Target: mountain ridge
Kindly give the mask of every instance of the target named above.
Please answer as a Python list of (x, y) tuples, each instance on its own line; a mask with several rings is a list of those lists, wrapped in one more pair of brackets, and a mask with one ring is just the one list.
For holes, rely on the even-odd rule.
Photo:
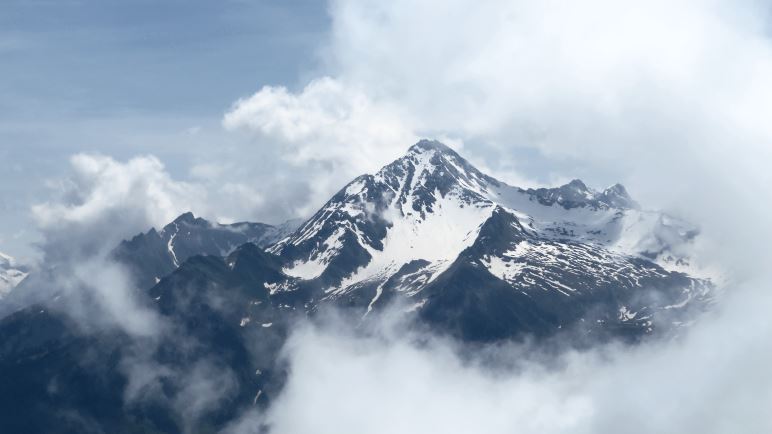
[[(674, 266), (670, 250), (690, 243), (694, 229), (684, 223), (666, 225), (664, 215), (642, 209), (619, 183), (597, 193), (578, 179), (552, 189), (526, 189), (510, 186), (481, 172), (452, 149), (436, 141), (423, 140), (410, 147), (406, 154), (371, 175), (361, 175), (343, 188), (296, 231), (267, 249), (285, 261), (282, 272), (302, 282), (315, 282), (318, 302), (360, 308), (366, 315), (395, 296), (406, 298), (415, 311), (432, 308), (443, 295), (436, 282), (454, 281), (443, 274), (464, 268), (470, 273), (479, 268), (487, 272), (483, 280), (491, 285), (511, 288), (502, 297), (517, 294), (542, 300), (536, 304), (546, 315), (554, 302), (571, 315), (572, 321), (584, 320), (581, 314), (565, 308), (559, 297), (578, 298), (581, 304), (597, 299), (618, 298), (601, 321), (637, 323), (641, 334), (653, 332), (652, 316), (694, 302), (698, 305), (708, 300), (711, 286), (708, 280), (690, 278)], [(654, 306), (635, 305), (634, 299), (650, 287), (656, 289), (664, 303)], [(456, 279), (469, 281), (459, 294), (473, 294), (484, 290), (469, 279)], [(484, 252), (485, 239), (498, 242), (499, 248)], [(517, 333), (515, 324), (498, 338)], [(481, 233), (483, 229), (498, 225), (498, 232)], [(670, 236), (652, 236), (652, 227)], [(546, 290), (554, 294), (544, 298), (540, 291)], [(566, 325), (552, 320), (554, 329)], [(631, 317), (619, 315), (619, 311), (630, 312)], [(424, 297), (422, 290), (432, 288)], [(496, 220), (509, 221), (505, 226)]]
[(141, 288), (149, 288), (158, 283), (161, 277), (168, 275), (190, 257), (197, 255), (205, 255), (226, 256), (243, 243), (253, 243), (263, 248), (277, 241), (294, 229), (294, 223), (290, 221), (278, 226), (262, 223), (240, 222), (229, 224), (212, 223), (189, 212), (185, 212), (158, 231), (154, 228), (123, 241), (112, 251), (111, 256), (123, 265), (127, 266)]
[[(129, 264), (138, 257), (137, 280), (149, 283), (136, 292), (137, 303), (156, 317), (159, 327), (151, 337), (135, 337), (119, 327), (81, 329), (62, 298), (50, 298), (0, 319), (0, 403), (0, 432), (76, 433), (97, 427), (100, 432), (189, 432), (192, 425), (216, 433), (245, 412), (264, 408), (277, 398), (289, 373), (281, 352), (298, 321), (314, 321), (327, 309), (339, 310), (352, 330), (365, 330), (385, 313), (405, 315), (405, 326), (449, 335), (476, 349), (476, 344), (528, 339), (540, 342), (567, 335), (571, 345), (585, 346), (616, 339), (628, 343), (679, 330), (710, 304), (712, 285), (706, 280), (669, 268), (671, 251), (688, 246), (696, 234), (692, 226), (631, 205), (623, 186), (594, 193), (581, 182), (537, 192), (509, 186), (483, 174), (447, 146), (428, 141), (414, 144), (405, 155), (370, 175), (362, 175), (344, 187), (310, 218), (273, 242), (255, 240), (265, 233), (258, 224), (223, 228), (186, 212), (157, 232), (154, 228), (125, 242), (126, 256), (114, 253), (113, 259)], [(178, 404), (192, 392), (189, 379), (204, 376), (223, 394), (204, 413), (192, 416)], [(76, 298), (80, 316), (100, 304)]]

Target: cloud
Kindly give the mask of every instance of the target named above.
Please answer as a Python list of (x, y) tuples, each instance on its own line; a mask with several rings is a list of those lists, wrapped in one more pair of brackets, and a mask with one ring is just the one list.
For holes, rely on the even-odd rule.
[[(136, 288), (130, 276), (123, 267), (107, 258), (97, 256), (93, 258), (83, 258), (79, 261), (70, 265), (71, 269), (61, 267), (46, 277), (54, 277), (48, 283), (64, 291), (65, 299), (60, 299), (64, 305), (55, 305), (55, 309), (66, 309), (67, 313), (76, 320), (90, 332), (115, 328), (135, 337), (154, 337), (162, 333), (164, 325), (155, 311), (144, 305), (138, 300)], [(95, 310), (92, 305), (98, 306)]]
[[(440, 4), (432, 0), (387, 2), (335, 0), (329, 5), (333, 28), (320, 53), (324, 61), (323, 73), (298, 91), (269, 86), (237, 102), (222, 120), (227, 130), (250, 130), (260, 139), (253, 149), (275, 147), (271, 152), (261, 149), (261, 157), (280, 162), (273, 173), (286, 171), (296, 187), (292, 193), (268, 194), (265, 203), (287, 202), (306, 215), (355, 175), (371, 172), (400, 154), (417, 137), (451, 137), (464, 148), (464, 155), (499, 178), (517, 185), (544, 185), (579, 176), (597, 187), (622, 181), (644, 206), (680, 208), (681, 197), (716, 191), (731, 195), (730, 187), (714, 183), (715, 161), (729, 161), (731, 173), (753, 163), (735, 147), (768, 156), (772, 130), (763, 115), (772, 109), (772, 50), (768, 30), (769, 7), (762, 2), (687, 1), (676, 4), (659, 0), (640, 5), (604, 0), (578, 2), (502, 0), (484, 1), (454, 0)], [(673, 181), (686, 177), (704, 178), (702, 185)], [(681, 206), (686, 218), (702, 214)], [(653, 170), (665, 175), (651, 178)]]
[(186, 424), (184, 432), (196, 432), (202, 418), (211, 411), (218, 408), (225, 400), (233, 395), (238, 386), (236, 375), (226, 366), (219, 366), (206, 359), (198, 362), (183, 374), (178, 380), (182, 389), (175, 395), (174, 402), (175, 409), (183, 418)]
[(119, 331), (138, 339), (155, 338), (162, 334), (167, 326), (157, 313), (145, 305), (130, 273), (110, 257), (111, 252), (122, 240), (153, 227), (160, 228), (186, 210), (206, 210), (207, 192), (201, 185), (173, 179), (161, 162), (154, 156), (139, 156), (124, 162), (103, 155), (77, 154), (70, 158), (71, 170), (67, 177), (47, 181), (55, 194), (49, 201), (33, 206), (31, 212), (42, 238), (37, 246), (42, 253), (42, 261), (18, 290), (14, 292), (14, 303), (4, 307), (4, 311), (36, 302), (45, 304), (51, 309), (67, 315), (86, 332)]
[(13, 303), (3, 306), (4, 311), (33, 303), (41, 303), (54, 311), (65, 314), (86, 333), (110, 331), (118, 331), (137, 339), (154, 339), (163, 333), (166, 326), (158, 314), (144, 304), (130, 274), (109, 255), (120, 241), (154, 226), (159, 227), (186, 210), (203, 206), (205, 195), (194, 185), (172, 179), (158, 159), (151, 156), (134, 158), (126, 162), (120, 162), (106, 156), (79, 154), (71, 158), (71, 174), (66, 178), (48, 181), (55, 192), (53, 199), (32, 207), (32, 215), (42, 236), (38, 246), (44, 259), (24, 283), (13, 292)]
[[(652, 342), (636, 347), (605, 347), (582, 353), (567, 351), (556, 359), (515, 345), (487, 349), (494, 366), (452, 342), (407, 335), (362, 338), (338, 325), (302, 328), (293, 336), (286, 350), (291, 372), (285, 392), (265, 414), (252, 414), (235, 426), (246, 431), (264, 423), (280, 434), (307, 432), (514, 432), (527, 433), (770, 432), (772, 423), (766, 413), (772, 402), (766, 366), (772, 362), (772, 348), (768, 344), (771, 277), (767, 271), (770, 256), (769, 195), (772, 128), (764, 116), (772, 110), (772, 45), (769, 34), (770, 7), (764, 2), (685, 1), (677, 4), (658, 0), (641, 5), (603, 0), (578, 2), (472, 1), (401, 1), (387, 2), (336, 0), (331, 4), (332, 35), (325, 51), (328, 77), (339, 95), (354, 91), (371, 106), (394, 109), (402, 129), (417, 137), (442, 133), (460, 139), (472, 157), (497, 171), (520, 170), (526, 177), (587, 176), (592, 181), (623, 181), (645, 206), (666, 206), (702, 226), (698, 256), (733, 271), (719, 293), (715, 311), (700, 319), (684, 336), (670, 342)], [(336, 104), (318, 104), (305, 96), (309, 88), (294, 94), (283, 88), (277, 97), (266, 91), (259, 102), (278, 100), (295, 115), (264, 118), (263, 109), (250, 112), (262, 121), (247, 127), (283, 143), (305, 143), (315, 135), (304, 119), (335, 119)], [(332, 142), (354, 126), (345, 122), (315, 123), (336, 126)]]
[(309, 214), (339, 188), (360, 174), (375, 171), (387, 162), (396, 158), (411, 144), (416, 140), (408, 118), (402, 117), (398, 110), (385, 104), (374, 104), (367, 95), (330, 77), (322, 77), (311, 81), (301, 92), (293, 93), (283, 87), (266, 86), (250, 97), (238, 101), (224, 117), (223, 126), (230, 130), (245, 129), (257, 135), (271, 146), (277, 147), (279, 158), (288, 164), (311, 187), (310, 201), (298, 213)]
[(196, 185), (172, 179), (161, 162), (153, 156), (135, 157), (124, 163), (107, 156), (78, 154), (70, 158), (72, 172), (67, 178), (55, 181), (53, 185), (59, 192), (55, 199), (33, 206), (32, 215), (46, 238), (45, 245), (46, 253), (72, 255), (73, 250), (89, 255), (100, 249), (112, 249), (121, 240), (154, 226), (161, 227), (183, 212), (190, 210), (204, 210), (206, 206), (206, 191)]
[[(422, 433), (433, 431), (448, 433), (617, 433), (684, 433), (768, 432), (772, 427), (767, 411), (772, 402), (772, 381), (764, 373), (772, 358), (772, 347), (766, 342), (772, 326), (765, 318), (772, 301), (759, 284), (767, 285), (768, 279), (738, 288), (733, 296), (686, 335), (671, 341), (652, 341), (634, 347), (612, 344), (587, 351), (565, 349), (557, 355), (538, 346), (507, 344), (472, 348), (446, 339), (395, 329), (389, 322), (379, 324), (374, 335), (352, 330), (348, 322), (330, 322), (296, 328), (285, 349), (291, 375), (282, 394), (265, 413), (250, 413), (232, 427), (235, 433), (260, 432), (257, 427), (269, 425), (275, 434), (356, 432), (361, 433)], [(746, 300), (751, 296), (758, 304), (748, 307)]]
[[(65, 317), (64, 324), (77, 326), (64, 332), (95, 342), (95, 352), (110, 347), (110, 340), (120, 347), (111, 353), (118, 363), (110, 369), (111, 378), (125, 378), (126, 384), (121, 393), (127, 413), (148, 403), (163, 405), (178, 421), (183, 432), (195, 432), (201, 419), (218, 409), (240, 389), (234, 372), (224, 364), (222, 356), (205, 348), (193, 331), (186, 328), (183, 320), (159, 312), (142, 288), (137, 287), (130, 272), (110, 255), (122, 239), (154, 226), (161, 227), (187, 209), (207, 210), (207, 184), (175, 180), (156, 157), (150, 156), (136, 157), (124, 162), (100, 155), (77, 154), (71, 158), (72, 171), (69, 177), (53, 182), (58, 194), (51, 201), (34, 206), (33, 213), (43, 237), (39, 247), (43, 251), (44, 261), (31, 275), (17, 301), (42, 304), (43, 310)], [(222, 190), (239, 189), (238, 185), (224, 185)], [(87, 417), (88, 411), (77, 409), (83, 413), (73, 415)]]
[[(439, 4), (431, 0), (387, 2), (336, 0), (331, 3), (332, 31), (323, 51), (325, 74), (297, 93), (271, 86), (240, 102), (224, 117), (225, 126), (249, 128), (278, 146), (279, 156), (297, 164), (314, 162), (335, 169), (350, 165), (360, 169), (308, 171), (314, 207), (359, 172), (373, 170), (404, 150), (411, 137), (444, 135), (456, 138), (472, 162), (515, 184), (544, 184), (578, 176), (599, 187), (621, 181), (645, 207), (664, 208), (700, 224), (708, 234), (722, 239), (724, 222), (734, 217), (730, 213), (757, 214), (747, 186), (772, 182), (760, 163), (772, 159), (772, 129), (763, 114), (772, 111), (772, 45), (769, 32), (770, 7), (763, 2), (686, 1), (676, 4), (659, 0), (640, 5), (603, 0), (578, 2), (499, 0), (482, 1), (456, 0)], [(713, 206), (715, 201), (731, 198), (739, 208)]]
[(238, 101), (230, 112), (225, 115), (223, 123), (227, 129), (247, 128), (276, 140), (278, 146), (284, 146), (288, 152), (284, 157), (290, 162), (300, 165), (319, 160), (332, 160), (334, 164), (354, 167), (358, 170), (373, 170), (378, 168), (380, 163), (378, 156), (403, 152), (406, 143), (414, 139), (410, 129), (394, 110), (387, 107), (374, 105), (365, 94), (352, 89), (329, 77), (324, 77), (311, 81), (299, 94), (292, 94), (286, 88), (266, 86), (251, 97)]
[[(422, 128), (502, 140), (508, 145), (558, 147), (563, 152), (579, 153), (597, 150), (576, 147), (576, 140), (589, 141), (589, 133), (572, 140), (568, 135), (552, 138), (551, 132), (577, 128), (589, 122), (612, 132), (615, 125), (602, 126), (601, 121), (623, 120), (632, 110), (656, 107), (665, 112), (653, 120), (659, 123), (687, 104), (701, 116), (703, 110), (725, 112), (740, 107), (750, 95), (754, 105), (763, 104), (767, 89), (770, 55), (764, 5), (758, 2), (685, 1), (677, 5), (659, 0), (640, 5), (604, 0), (590, 0), (579, 3), (510, 1), (485, 1), (454, 0), (439, 6), (433, 1), (379, 3), (337, 0), (332, 3), (333, 32), (327, 52), (331, 73), (344, 83), (363, 89), (376, 101), (391, 101), (401, 107)], [(531, 138), (513, 132), (522, 129), (535, 135)], [(699, 101), (726, 102), (701, 107)], [(663, 100), (680, 104), (676, 108), (662, 105)], [(616, 147), (630, 147), (629, 143), (616, 143)], [(748, 119), (760, 123), (758, 116)]]

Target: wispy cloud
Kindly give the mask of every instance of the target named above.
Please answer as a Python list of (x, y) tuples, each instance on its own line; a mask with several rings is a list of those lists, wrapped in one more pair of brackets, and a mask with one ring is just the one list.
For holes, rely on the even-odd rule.
[(295, 94), (282, 87), (266, 86), (252, 96), (238, 101), (222, 120), (226, 129), (246, 129), (257, 134), (277, 148), (278, 154), (291, 168), (302, 172), (302, 177), (312, 190), (308, 206), (301, 209), (299, 214), (309, 214), (338, 188), (361, 173), (375, 171), (386, 162), (399, 156), (416, 138), (408, 118), (401, 116), (396, 108), (373, 103), (365, 93), (346, 86), (332, 78), (324, 77), (312, 81), (300, 92)]

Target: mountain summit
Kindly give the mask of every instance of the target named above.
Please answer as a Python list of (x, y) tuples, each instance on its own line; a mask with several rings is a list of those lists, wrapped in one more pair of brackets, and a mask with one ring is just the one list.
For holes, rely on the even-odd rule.
[[(304, 282), (314, 282), (319, 288), (320, 301), (362, 308), (365, 314), (397, 298), (411, 305), (412, 309), (476, 339), (506, 337), (517, 331), (544, 332), (586, 318), (580, 307), (612, 300), (596, 324), (637, 323), (637, 331), (652, 331), (652, 314), (658, 310), (670, 310), (707, 294), (708, 284), (677, 272), (670, 252), (691, 240), (689, 225), (655, 212), (641, 210), (619, 183), (599, 193), (578, 179), (558, 188), (526, 189), (510, 186), (481, 172), (454, 151), (440, 142), (423, 140), (410, 147), (406, 154), (373, 174), (360, 176), (343, 188), (294, 233), (267, 249), (284, 260), (283, 273)], [(635, 304), (641, 292), (654, 289), (660, 292), (660, 306)], [(456, 323), (462, 315), (475, 318)], [(528, 321), (522, 316), (539, 317), (537, 321)], [(484, 309), (481, 303), (490, 303), (491, 310)]]

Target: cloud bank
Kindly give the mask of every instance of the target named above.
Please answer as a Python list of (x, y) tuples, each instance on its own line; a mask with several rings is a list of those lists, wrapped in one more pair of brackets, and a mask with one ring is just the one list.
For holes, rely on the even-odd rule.
[[(730, 270), (715, 311), (700, 319), (684, 336), (669, 342), (651, 342), (634, 348), (610, 346), (583, 353), (569, 351), (554, 359), (524, 347), (504, 346), (485, 350), (505, 366), (517, 360), (516, 367), (497, 368), (465, 353), (455, 343), (402, 334), (363, 338), (338, 325), (304, 328), (296, 333), (285, 350), (292, 370), (284, 393), (265, 414), (246, 416), (233, 430), (252, 433), (265, 423), (276, 433), (327, 432), (448, 432), (595, 433), (770, 432), (772, 423), (766, 412), (772, 403), (766, 366), (772, 361), (770, 310), (772, 279), (766, 269), (770, 259), (769, 196), (772, 129), (764, 116), (772, 110), (772, 45), (769, 32), (770, 7), (763, 2), (690, 1), (637, 4), (599, 0), (581, 2), (467, 1), (372, 2), (332, 1), (333, 32), (325, 53), (329, 77), (336, 89), (357, 89), (370, 104), (400, 113), (392, 119), (410, 119), (401, 129), (417, 136), (441, 133), (460, 138), (473, 158), (498, 170), (514, 168), (537, 178), (550, 171), (583, 171), (592, 180), (623, 181), (644, 204), (670, 208), (702, 226), (700, 257)], [(327, 126), (281, 122), (281, 135), (269, 113), (275, 106), (288, 111), (281, 119), (304, 118), (307, 89), (297, 93), (281, 90), (283, 103), (256, 110), (234, 110), (247, 118), (238, 122), (281, 143), (306, 144)], [(315, 111), (336, 109), (313, 103), (314, 117), (329, 118)], [(265, 89), (256, 95), (261, 104), (272, 104)]]
[[(768, 155), (772, 131), (764, 115), (772, 109), (772, 47), (769, 36), (770, 7), (763, 2), (686, 1), (675, 4), (658, 0), (639, 5), (608, 0), (527, 2), (515, 0), (387, 2), (335, 0), (331, 2), (332, 33), (320, 53), (324, 61), (323, 74), (298, 91), (269, 86), (235, 104), (222, 121), (227, 128), (249, 129), (263, 140), (255, 148), (274, 146), (283, 151), (276, 159), (290, 161), (297, 177), (306, 174), (314, 198), (329, 196), (348, 178), (386, 163), (408, 145), (413, 137), (451, 136), (464, 145), (464, 152), (476, 165), (489, 168), (493, 175), (516, 184), (542, 184), (579, 176), (597, 187), (622, 181), (642, 203), (657, 207), (679, 207), (680, 197), (730, 191), (716, 182), (754, 163), (748, 152)], [(308, 195), (285, 195), (267, 198), (266, 203), (308, 200)], [(346, 175), (328, 182), (339, 170)], [(721, 160), (730, 162), (725, 167), (712, 164)], [(702, 182), (683, 182), (698, 177)]]
[[(768, 409), (772, 402), (772, 380), (764, 373), (772, 358), (772, 346), (768, 343), (772, 325), (765, 317), (772, 300), (768, 295), (759, 295), (757, 287), (751, 286), (739, 290), (723, 307), (678, 341), (653, 342), (634, 348), (613, 345), (587, 352), (566, 351), (556, 358), (533, 347), (510, 345), (471, 350), (449, 341), (401, 333), (367, 337), (355, 336), (347, 323), (301, 328), (285, 348), (291, 361), (290, 380), (283, 394), (264, 415), (241, 427), (256, 427), (260, 422), (272, 427), (272, 433), (423, 433), (427, 432), (464, 433), (472, 432), (499, 433), (724, 433), (733, 432), (764, 433), (772, 429)], [(751, 307), (746, 302), (750, 296), (757, 302)]]

